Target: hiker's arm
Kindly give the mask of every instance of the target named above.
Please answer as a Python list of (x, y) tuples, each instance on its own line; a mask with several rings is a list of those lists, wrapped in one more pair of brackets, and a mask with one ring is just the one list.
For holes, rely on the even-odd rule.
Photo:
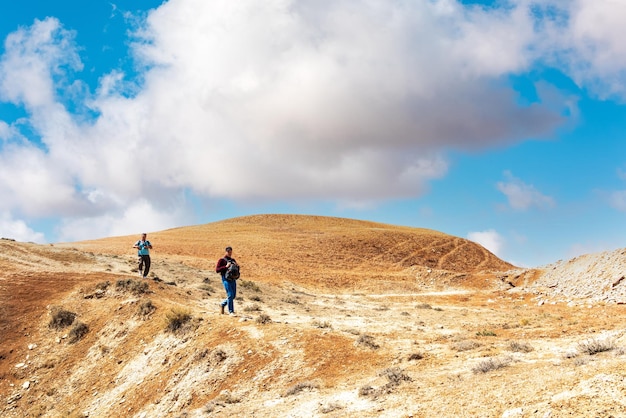
[(218, 260), (216, 267), (216, 272), (219, 273), (220, 273), (227, 269), (227, 261), (223, 258), (222, 258)]

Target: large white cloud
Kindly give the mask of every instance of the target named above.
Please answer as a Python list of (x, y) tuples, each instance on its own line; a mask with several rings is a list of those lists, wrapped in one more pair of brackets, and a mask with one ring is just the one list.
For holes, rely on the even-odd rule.
[[(445, 153), (450, 149), (475, 150), (548, 135), (562, 122), (568, 99), (553, 93), (543, 102), (520, 107), (515, 92), (506, 85), (506, 78), (545, 60), (572, 72), (580, 83), (590, 82), (605, 94), (624, 94), (617, 85), (626, 63), (602, 59), (600, 51), (623, 52), (615, 18), (589, 1), (512, 2), (503, 8), (466, 7), (453, 0), (421, 2), (371, 1), (227, 0), (171, 0), (151, 12), (135, 38), (133, 51), (142, 69), (135, 86), (120, 71), (103, 75), (100, 86), (92, 96), (75, 76), (82, 67), (73, 33), (52, 17), (9, 35), (0, 62), (0, 99), (26, 108), (29, 120), (1, 125), (0, 174), (1, 210), (16, 211), (33, 216), (61, 216), (66, 219), (60, 236), (79, 236), (91, 221), (115, 214), (129, 220), (123, 209), (148, 194), (152, 215), (166, 223), (174, 220), (166, 215), (172, 212), (171, 196), (186, 190), (205, 197), (251, 199), (329, 199), (352, 205), (383, 199), (420, 196), (431, 180), (444, 176), (449, 168)], [(29, 144), (18, 132), (27, 124), (40, 138)], [(537, 16), (537, 5), (549, 5), (559, 12)], [(97, 114), (95, 118), (67, 110), (88, 108)], [(603, 5), (621, 14), (621, 6), (602, 1)], [(605, 29), (594, 28), (593, 22), (608, 20)]]

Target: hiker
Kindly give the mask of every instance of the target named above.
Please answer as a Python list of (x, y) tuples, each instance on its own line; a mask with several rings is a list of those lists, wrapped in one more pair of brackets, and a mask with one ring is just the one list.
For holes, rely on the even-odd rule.
[(227, 273), (232, 264), (237, 264), (235, 259), (232, 256), (232, 247), (229, 246), (225, 248), (225, 255), (217, 261), (216, 272), (220, 274), (226, 292), (227, 298), (220, 303), (221, 310), (221, 314), (224, 314), (226, 306), (228, 306), (228, 311), (229, 315), (234, 315), (234, 300), (236, 296), (236, 280), (228, 277)]
[(151, 263), (149, 252), (149, 249), (153, 248), (151, 244), (147, 239), (147, 234), (143, 233), (140, 240), (137, 241), (133, 247), (138, 249), (138, 269), (139, 273), (143, 278), (147, 278), (150, 269)]

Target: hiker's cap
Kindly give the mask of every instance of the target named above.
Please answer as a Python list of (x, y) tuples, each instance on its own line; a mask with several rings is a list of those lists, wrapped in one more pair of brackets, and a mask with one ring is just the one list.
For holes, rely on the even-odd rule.
[(225, 251), (232, 251), (232, 247), (228, 246), (225, 248)]

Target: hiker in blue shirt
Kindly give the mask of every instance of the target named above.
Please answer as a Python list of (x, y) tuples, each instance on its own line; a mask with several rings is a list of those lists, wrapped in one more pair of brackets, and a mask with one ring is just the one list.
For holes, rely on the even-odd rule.
[(133, 248), (138, 248), (138, 269), (139, 273), (143, 278), (147, 278), (150, 268), (151, 262), (149, 253), (149, 249), (152, 249), (152, 245), (147, 239), (147, 234), (143, 233), (140, 240), (136, 242)]

